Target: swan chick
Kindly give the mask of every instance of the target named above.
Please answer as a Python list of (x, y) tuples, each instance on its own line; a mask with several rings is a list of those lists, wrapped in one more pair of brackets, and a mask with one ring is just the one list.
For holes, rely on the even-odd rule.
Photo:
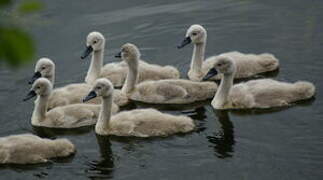
[[(125, 81), (127, 74), (128, 69), (125, 62), (116, 62), (105, 64), (103, 67), (104, 50), (106, 41), (104, 36), (98, 32), (92, 32), (88, 34), (86, 41), (86, 49), (81, 57), (83, 59), (90, 55), (92, 52), (92, 57), (90, 66), (85, 79), (86, 83), (90, 84), (94, 83), (95, 80), (99, 78), (107, 78), (112, 82), (115, 87), (122, 87)], [(177, 79), (181, 76), (179, 72), (174, 66), (162, 66), (154, 64), (150, 64), (140, 59), (139, 64), (140, 66), (139, 71), (140, 77), (139, 75), (138, 82), (150, 80), (169, 79)]]
[[(208, 58), (204, 61), (205, 50), (207, 38), (207, 32), (205, 28), (200, 25), (196, 24), (190, 26), (187, 31), (185, 38), (182, 42), (177, 48), (182, 48), (190, 43), (194, 44), (193, 54), (192, 56), (190, 68), (188, 75), (189, 79), (196, 81), (201, 81), (205, 75), (212, 67), (217, 56), (213, 56)], [(236, 71), (234, 78), (239, 79), (251, 77), (257, 74), (277, 70), (279, 67), (279, 61), (274, 55), (269, 53), (257, 54), (246, 54), (235, 51), (224, 53), (222, 55), (228, 56), (233, 58), (237, 66)], [(214, 76), (209, 80), (218, 80), (222, 78), (219, 76)]]
[(5, 137), (0, 137), (0, 164), (29, 164), (44, 163), (48, 162), (51, 158), (66, 157), (71, 155), (75, 153), (76, 151), (75, 147), (69, 140), (65, 139), (59, 139), (53, 140), (41, 138), (37, 136), (30, 134), (21, 134), (19, 135), (12, 135)]
[(178, 133), (184, 133), (188, 132), (193, 131), (195, 126), (193, 121), (191, 118), (184, 116), (176, 116), (159, 112), (159, 111), (152, 109), (138, 109), (129, 111), (125, 111), (117, 114), (111, 117), (111, 104), (113, 96), (113, 91), (114, 89), (112, 83), (108, 80), (103, 78), (96, 81), (91, 92), (83, 99), (86, 101), (99, 95), (102, 99), (102, 107), (100, 113), (99, 118), (95, 127), (95, 132), (100, 135), (132, 136), (141, 137), (167, 136)]
[(180, 79), (172, 79), (152, 81), (148, 81), (137, 83), (138, 76), (140, 76), (138, 72), (138, 63), (140, 56), (140, 51), (135, 45), (130, 43), (127, 43), (121, 47), (121, 52), (118, 54), (121, 55), (123, 60), (127, 63), (129, 69), (127, 77), (125, 84), (122, 89), (122, 92), (127, 95), (130, 99), (147, 103), (160, 104), (185, 104), (192, 103), (198, 101), (206, 100), (213, 97), (214, 93), (216, 92), (217, 86), (214, 82), (193, 82), (188, 80)]
[[(62, 87), (56, 88), (53, 90), (48, 100), (48, 110), (52, 109), (56, 107), (63, 106), (71, 104), (75, 104), (82, 103), (82, 99), (88, 92), (91, 88), (91, 85), (84, 83), (73, 83)], [(29, 82), (29, 84), (33, 84), (38, 78), (42, 77), (48, 79), (54, 87), (55, 73), (55, 64), (51, 59), (47, 58), (40, 58), (37, 62), (35, 68), (35, 72), (33, 76)], [(116, 103), (122, 105), (124, 105), (128, 102), (117, 94), (116, 93), (117, 98), (116, 99)], [(87, 104), (99, 104), (101, 103), (100, 98), (95, 98), (87, 102)]]
[(215, 62), (213, 66), (205, 76), (202, 80), (207, 80), (218, 74), (218, 73), (222, 75), (221, 82), (219, 88), (214, 97), (211, 103), (215, 109), (233, 109), (256, 108), (266, 108), (286, 106), (294, 102), (302, 100), (308, 99), (314, 96), (315, 92), (315, 87), (312, 83), (304, 81), (300, 81), (293, 83), (282, 82), (270, 79), (253, 80), (233, 85), (233, 79), (237, 68), (234, 60), (230, 57), (221, 55), (217, 57)]
[[(29, 92), (24, 100), (25, 101), (37, 96), (37, 100), (35, 101), (35, 105), (31, 120), (32, 125), (37, 126), (49, 127), (54, 128), (75, 128), (79, 127), (92, 125), (96, 123), (99, 113), (100, 109), (100, 105), (88, 104), (74, 104), (63, 106), (57, 107), (52, 109), (47, 112), (47, 106), (48, 100), (52, 91), (52, 86), (49, 80), (45, 78), (38, 78), (33, 84)], [(118, 106), (113, 106), (112, 111), (114, 114), (119, 110)]]

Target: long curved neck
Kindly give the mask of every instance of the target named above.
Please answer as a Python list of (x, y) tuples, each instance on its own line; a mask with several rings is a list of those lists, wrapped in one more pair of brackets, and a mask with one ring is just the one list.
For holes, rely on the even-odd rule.
[(45, 78), (49, 80), (54, 87), (55, 79), (55, 72), (51, 72), (53, 73), (50, 75), (46, 75)]
[(35, 103), (35, 107), (32, 116), (32, 124), (38, 124), (42, 121), (44, 121), (46, 117), (47, 107), (47, 103), (49, 96), (50, 95), (39, 95), (36, 100)]
[(126, 61), (128, 65), (128, 72), (127, 77), (125, 83), (125, 84), (122, 89), (122, 92), (126, 94), (128, 94), (132, 92), (135, 88), (136, 82), (137, 84), (138, 74), (138, 65), (139, 61), (138, 58), (135, 58), (135, 59), (128, 61)]
[(100, 112), (97, 123), (96, 124), (95, 129), (98, 134), (106, 134), (103, 132), (106, 132), (109, 127), (109, 123), (111, 118), (111, 113), (113, 98), (113, 94), (110, 95), (105, 97), (102, 97), (102, 104)]
[(85, 78), (86, 83), (90, 83), (94, 82), (97, 78), (99, 78), (101, 71), (101, 69), (103, 65), (103, 61), (104, 49), (100, 49), (102, 50), (93, 51), (93, 54), (91, 59), (91, 63), (89, 69), (87, 73), (86, 80)]
[(204, 58), (205, 51), (206, 41), (202, 43), (200, 43), (194, 44), (194, 48), (191, 62), (191, 66), (190, 67), (193, 72), (197, 73), (201, 73), (202, 67), (203, 62)]
[(222, 107), (226, 105), (230, 91), (230, 90), (233, 85), (234, 74), (223, 74), (219, 88), (216, 93), (214, 98), (212, 101), (212, 103), (213, 107), (221, 109)]

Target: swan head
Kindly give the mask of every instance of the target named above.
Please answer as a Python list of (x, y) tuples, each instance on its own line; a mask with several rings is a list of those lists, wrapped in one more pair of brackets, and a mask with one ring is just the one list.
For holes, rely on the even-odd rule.
[(40, 58), (37, 62), (35, 68), (35, 72), (31, 79), (30, 78), (29, 84), (33, 84), (38, 78), (43, 77), (48, 78), (52, 78), (55, 72), (55, 65), (53, 61), (48, 58)]
[(50, 81), (48, 79), (44, 78), (38, 78), (33, 84), (29, 92), (23, 100), (26, 101), (38, 95), (41, 96), (46, 96), (50, 95), (52, 89), (52, 85)]
[(189, 27), (186, 33), (185, 39), (181, 42), (181, 44), (177, 46), (179, 49), (182, 48), (187, 45), (191, 43), (195, 44), (199, 44), (207, 42), (206, 41), (207, 33), (206, 29), (202, 26), (197, 24), (194, 24)]
[(236, 66), (232, 58), (228, 56), (226, 56), (221, 55), (219, 56), (213, 57), (216, 58), (214, 62), (213, 66), (203, 78), (203, 80), (207, 80), (211, 78), (219, 73), (226, 75), (230, 75), (235, 73), (236, 71)]
[(96, 97), (98, 97), (100, 96), (104, 98), (107, 97), (111, 97), (113, 93), (114, 88), (113, 85), (110, 80), (109, 80), (105, 78), (101, 78), (96, 80), (91, 90), (87, 96), (83, 99), (83, 102), (85, 102), (90, 100)]
[(139, 59), (141, 55), (139, 50), (136, 45), (129, 43), (124, 44), (121, 48), (121, 51), (114, 57), (120, 57), (127, 62), (128, 62), (128, 63)]
[(80, 57), (83, 59), (90, 55), (93, 51), (99, 51), (104, 49), (105, 45), (105, 39), (103, 35), (99, 32), (92, 32), (90, 33), (89, 33), (86, 39), (86, 48), (82, 56)]

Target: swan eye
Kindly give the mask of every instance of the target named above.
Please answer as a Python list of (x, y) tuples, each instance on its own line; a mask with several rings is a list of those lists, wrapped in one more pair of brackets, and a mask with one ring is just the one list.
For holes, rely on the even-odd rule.
[(46, 68), (44, 67), (40, 68), (43, 70)]
[(193, 32), (192, 35), (195, 36), (197, 35), (197, 32)]
[(38, 89), (40, 89), (40, 86), (35, 87)]
[(103, 89), (99, 86), (96, 88), (99, 90)]
[(93, 44), (96, 44), (97, 42), (97, 40), (95, 40), (94, 39)]

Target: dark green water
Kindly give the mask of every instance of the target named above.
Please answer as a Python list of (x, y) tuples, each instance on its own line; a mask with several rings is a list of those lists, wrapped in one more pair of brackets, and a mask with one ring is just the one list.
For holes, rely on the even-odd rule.
[(192, 47), (188, 47), (177, 51), (176, 46), (183, 38), (186, 30), (191, 24), (200, 23), (208, 29), (207, 56), (234, 50), (253, 53), (272, 52), (280, 59), (281, 66), (280, 72), (272, 77), (284, 81), (308, 80), (316, 84), (317, 90), (316, 99), (296, 104), (292, 107), (265, 111), (214, 111), (208, 103), (189, 107), (172, 107), (173, 111), (166, 111), (175, 114), (186, 114), (194, 118), (199, 127), (198, 131), (185, 135), (145, 140), (130, 138), (118, 138), (96, 137), (92, 127), (68, 131), (56, 131), (41, 128), (35, 129), (30, 124), (33, 102), (21, 102), (29, 88), (27, 82), (33, 71), (33, 65), (14, 71), (0, 66), (0, 136), (30, 132), (45, 137), (66, 137), (76, 144), (78, 151), (75, 156), (54, 161), (48, 164), (28, 166), (0, 166), (0, 179), (34, 179), (38, 178), (53, 179), (186, 179), (256, 179), (301, 179), (318, 180), (323, 178), (323, 99), (322, 95), (323, 39), (323, 1), (317, 0), (196, 0), (138, 0), (134, 1), (90, 0), (46, 0), (46, 10), (36, 17), (32, 26), (28, 27), (35, 37), (38, 48), (38, 57), (47, 56), (53, 59), (57, 65), (56, 85), (61, 86), (69, 83), (82, 82), (90, 62), (79, 58), (84, 48), (86, 35), (93, 30), (102, 32), (107, 37), (107, 45), (105, 57), (105, 63), (116, 60), (112, 57), (123, 43), (130, 42), (137, 44), (140, 48), (144, 59), (151, 63), (170, 64), (179, 68), (184, 78), (189, 67)]

